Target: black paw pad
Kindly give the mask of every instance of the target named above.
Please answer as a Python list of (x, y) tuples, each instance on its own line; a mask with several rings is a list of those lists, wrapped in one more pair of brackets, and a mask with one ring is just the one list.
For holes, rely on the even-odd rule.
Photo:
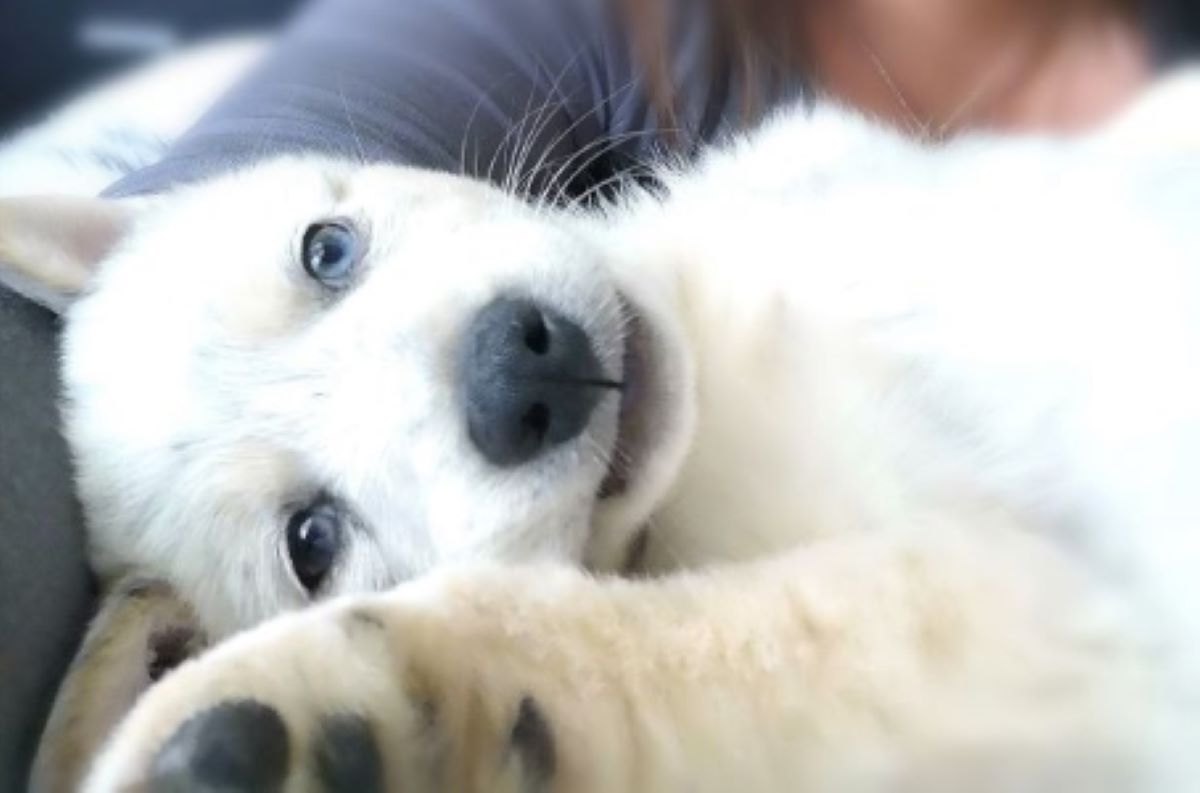
[(553, 777), (557, 762), (554, 736), (550, 725), (533, 698), (528, 696), (521, 701), (516, 721), (512, 728), (510, 740), (512, 748), (520, 758), (529, 780), (534, 783), (545, 783)]
[(249, 793), (256, 790), (265, 793), (282, 790), (288, 769), (289, 742), (286, 726), (275, 709), (259, 702), (245, 700), (219, 704), (192, 717), (181, 725), (156, 754), (149, 771), (146, 788), (153, 793), (175, 793), (185, 791), (196, 793)]
[(380, 793), (384, 790), (382, 761), (375, 735), (369, 723), (361, 717), (349, 715), (330, 716), (323, 721), (314, 740), (313, 750), (315, 758), (317, 777), (321, 784), (321, 789), (330, 793)]

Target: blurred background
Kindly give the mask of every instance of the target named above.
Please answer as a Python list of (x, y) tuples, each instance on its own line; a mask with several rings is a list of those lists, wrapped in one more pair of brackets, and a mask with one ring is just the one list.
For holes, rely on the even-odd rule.
[[(36, 742), (42, 715), (91, 607), (67, 469), (54, 406), (55, 380), (54, 319), (0, 289), (0, 583), (0, 793), (22, 790), (26, 764)], [(303, 0), (0, 0), (0, 137), (37, 118), (89, 84), (171, 49), (221, 34), (269, 30), (288, 17)], [(1200, 0), (1145, 0), (1158, 57), (1163, 60), (1200, 54)], [(21, 372), (20, 378), (3, 376), (7, 372)], [(45, 576), (43, 568), (59, 571)]]
[[(0, 134), (33, 120), (78, 89), (139, 61), (177, 46), (215, 35), (268, 29), (287, 18), (303, 0), (0, 0)], [(1151, 23), (1163, 57), (1200, 52), (1200, 0), (1149, 0)]]
[(215, 34), (265, 29), (287, 17), (300, 0), (0, 0), (0, 132), (30, 121), (79, 88), (151, 55)]

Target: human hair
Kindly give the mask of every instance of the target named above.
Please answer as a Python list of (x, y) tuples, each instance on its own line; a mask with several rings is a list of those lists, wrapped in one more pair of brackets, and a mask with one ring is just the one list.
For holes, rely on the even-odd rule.
[(712, 15), (707, 46), (709, 57), (706, 66), (712, 75), (728, 74), (741, 98), (740, 114), (749, 121), (762, 111), (771, 86), (791, 74), (807, 71), (801, 33), (801, 6), (809, 0), (665, 0), (618, 0), (630, 33), (631, 43), (646, 75), (647, 91), (665, 129), (675, 129), (678, 123), (676, 96), (672, 82), (669, 41), (673, 24), (671, 14), (684, 12), (704, 3), (704, 11)]

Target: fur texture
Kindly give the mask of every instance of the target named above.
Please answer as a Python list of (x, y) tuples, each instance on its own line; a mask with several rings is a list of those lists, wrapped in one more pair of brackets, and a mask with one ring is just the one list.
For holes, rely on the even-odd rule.
[[(600, 217), (535, 209), (489, 187), (446, 175), (309, 160), (280, 161), (168, 196), (141, 214), (70, 314), (65, 350), (68, 421), (99, 570), (110, 576), (136, 571), (166, 579), (215, 638), (251, 628), (153, 687), (101, 757), (89, 790), (153, 789), (213, 768), (204, 720), (230, 702), (253, 699), (277, 714), (290, 755), (272, 772), (286, 789), (308, 789), (319, 776), (311, 748), (331, 713), (363, 716), (375, 741), (380, 784), (394, 790), (723, 791), (1075, 790), (1186, 793), (1200, 780), (1200, 614), (1200, 490), (1200, 269), (1200, 75), (1188, 71), (1166, 82), (1111, 129), (1077, 141), (975, 139), (927, 150), (833, 107), (792, 113), (667, 180), (667, 197), (640, 196)], [(586, 329), (605, 369), (628, 386), (602, 403), (584, 436), (517, 470), (488, 467), (466, 438), (452, 364), (460, 330), (492, 296), (515, 293), (545, 301)], [(331, 493), (354, 514), (353, 532), (319, 598), (348, 595), (334, 604), (270, 621), (310, 601), (289, 568), (284, 530), (290, 511), (320, 491)], [(351, 289), (333, 299), (305, 278), (296, 253), (309, 223), (341, 217), (358, 229), (367, 251)], [(618, 570), (644, 531), (643, 567), (666, 577), (642, 582), (589, 578), (567, 567)], [(628, 488), (609, 499), (595, 495), (615, 462), (628, 469)]]

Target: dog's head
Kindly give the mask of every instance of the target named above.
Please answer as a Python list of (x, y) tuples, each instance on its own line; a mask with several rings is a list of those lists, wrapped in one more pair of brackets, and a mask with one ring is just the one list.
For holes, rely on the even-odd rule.
[(679, 460), (687, 417), (686, 360), (671, 323), (649, 290), (611, 268), (602, 239), (574, 217), (540, 211), (489, 186), (456, 177), (391, 167), (363, 167), (318, 160), (282, 160), (137, 205), (74, 201), (10, 202), (0, 209), (0, 258), (17, 263), (46, 296), (80, 291), (69, 310), (64, 345), (65, 414), (96, 564), (102, 575), (133, 572), (166, 580), (195, 612), (209, 635), (220, 636), (331, 594), (384, 589), (454, 560), (554, 558), (601, 567), (618, 565)]
[(0, 201), (0, 260), (20, 287), (68, 311), (63, 345), (66, 430), (73, 450), (95, 565), (106, 580), (129, 574), (162, 581), (194, 624), (189, 631), (216, 639), (280, 613), (336, 594), (384, 589), (456, 560), (554, 558), (599, 568), (619, 567), (681, 462), (690, 425), (689, 362), (661, 292), (615, 267), (600, 223), (536, 209), (490, 186), (460, 178), (399, 168), (289, 159), (145, 201), (26, 199)]

